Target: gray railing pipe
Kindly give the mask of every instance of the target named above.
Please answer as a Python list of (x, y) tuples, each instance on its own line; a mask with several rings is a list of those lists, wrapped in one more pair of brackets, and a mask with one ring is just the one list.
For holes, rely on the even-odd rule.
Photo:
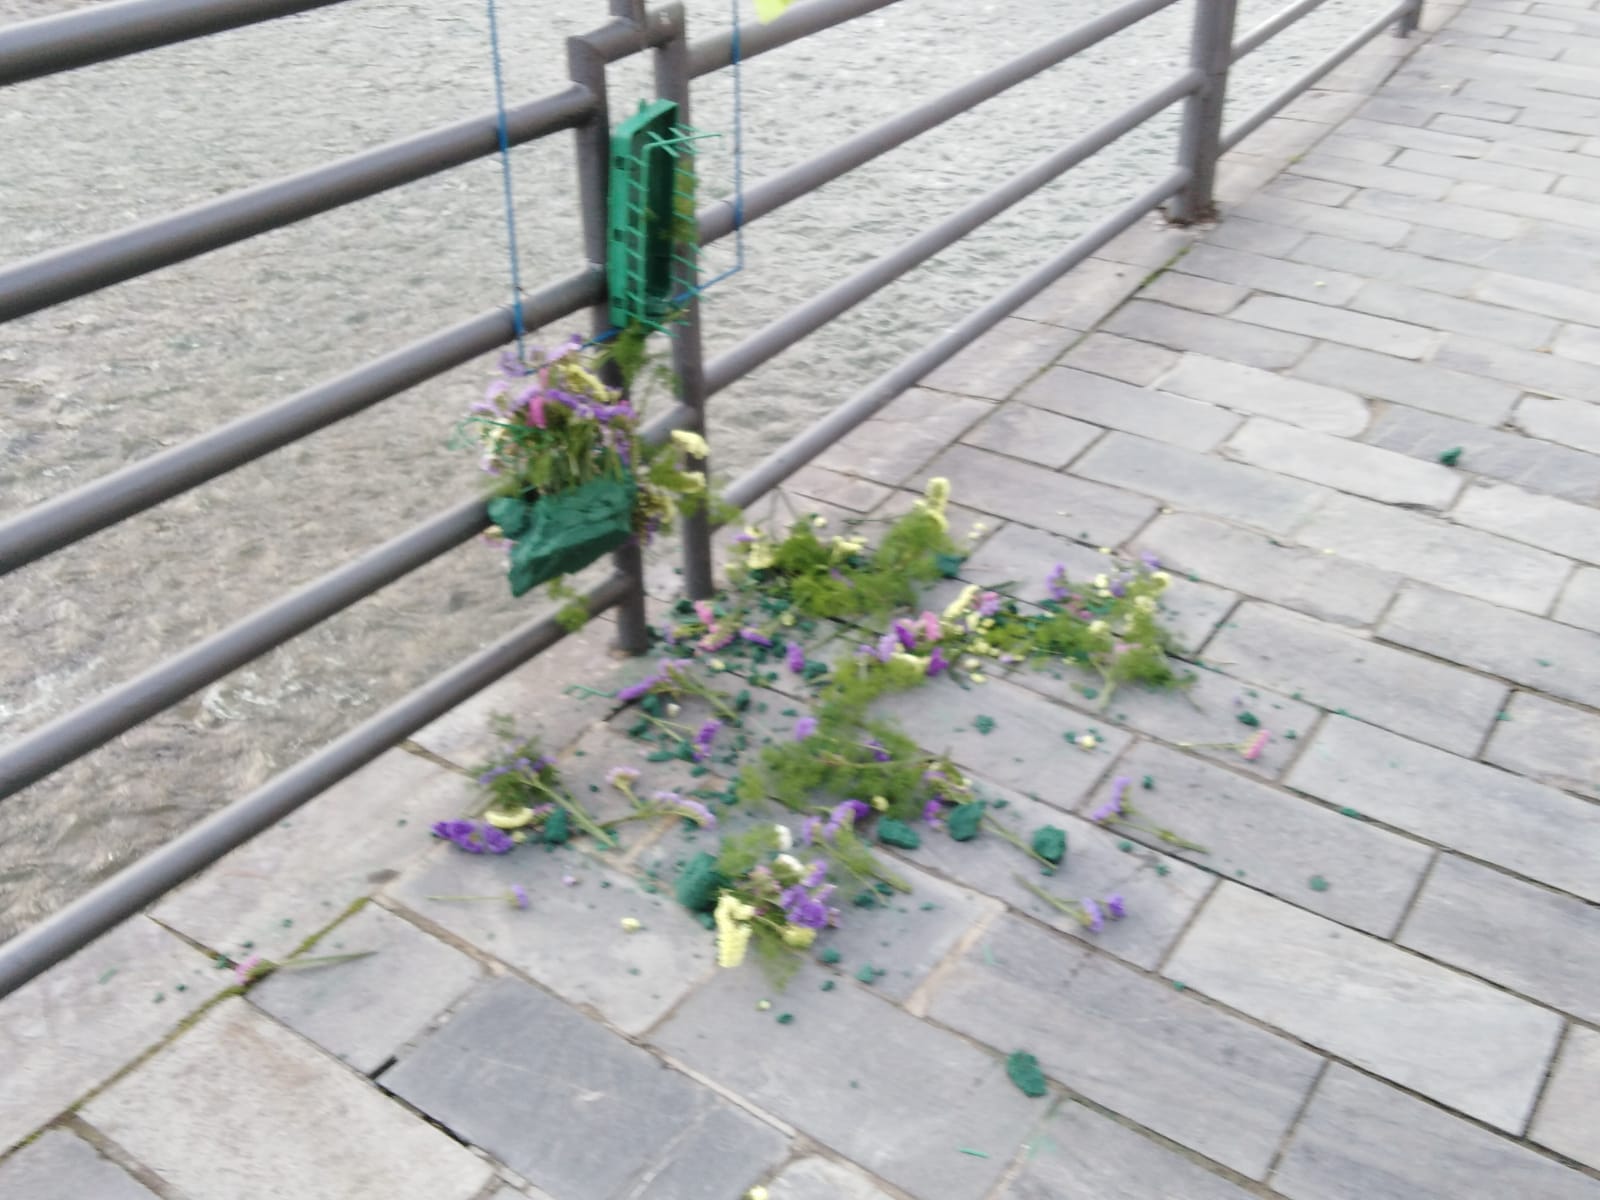
[(844, 312), (1138, 126), (1199, 86), (1199, 73), (1191, 70), (1121, 113), (1093, 129), (843, 281), (782, 316), (707, 365), (706, 389), (712, 395), (810, 334)]
[[(17, 514), (0, 524), (0, 576), (164, 501), (511, 341), (512, 319), (508, 308), (486, 312), (201, 436)], [(603, 277), (583, 271), (529, 296), (523, 309), (532, 327), (563, 318), (594, 302), (604, 291)]]
[[(245, 797), (212, 814), (37, 925), (0, 945), (0, 998), (150, 904), (233, 849), (287, 817), (299, 807), (564, 637), (566, 632), (553, 616), (531, 621), (437, 677)], [(585, 594), (586, 607), (593, 616), (615, 604), (627, 583), (615, 574)]]
[(1180, 169), (1080, 235), (1057, 255), (956, 324), (948, 332), (896, 365), (858, 394), (768, 456), (725, 490), (724, 497), (732, 504), (744, 509), (864, 422), (914, 384), (1128, 228), (1181, 190), (1188, 182), (1188, 171)]
[(180, 653), (0, 749), (0, 800), (12, 795), (227, 674), (468, 540), (489, 525), (483, 501), (467, 501), (417, 526)]
[(342, 0), (124, 0), (21, 23), (0, 30), (0, 87), (244, 26), (346, 2)]
[[(498, 148), (496, 114), (488, 113), (285, 178), (244, 190), (175, 213), (0, 269), (0, 323), (62, 302), (495, 153)], [(508, 110), (508, 138), (514, 145), (579, 125), (595, 108), (592, 94), (575, 86)]]
[[(1054, 39), (923, 104), (868, 129), (810, 159), (790, 167), (745, 189), (743, 212), (747, 223), (767, 214), (1060, 63), (1173, 4), (1177, 0), (1132, 0)], [(722, 200), (699, 213), (699, 231), (702, 245), (723, 237), (732, 231), (734, 212), (732, 201)]]
[(1237, 0), (1196, 0), (1190, 47), (1191, 69), (1201, 75), (1201, 84), (1188, 101), (1183, 114), (1178, 153), (1179, 165), (1190, 173), (1190, 180), (1184, 191), (1175, 198), (1169, 215), (1175, 223), (1185, 225), (1209, 218), (1215, 213), (1214, 189), (1227, 89), (1228, 72), (1232, 59)]
[(1231, 61), (1235, 63), (1322, 5), (1327, 0), (1296, 0), (1296, 3), (1290, 4), (1248, 31), (1235, 42), (1231, 51)]
[[(757, 22), (739, 25), (740, 50), (741, 60), (747, 60), (810, 35), (889, 6), (899, 0), (809, 0), (790, 9), (777, 19), (765, 25)], [(704, 76), (729, 65), (732, 57), (733, 32), (728, 30), (691, 44), (689, 51), (689, 70), (692, 77)]]
[(1415, 0), (1402, 1), (1364, 26), (1344, 42), (1319, 64), (1304, 73), (1265, 104), (1221, 136), (1220, 146), (1223, 153), (1232, 149), (1331, 71), (1396, 22), (1405, 18), (1408, 11), (1414, 8)]

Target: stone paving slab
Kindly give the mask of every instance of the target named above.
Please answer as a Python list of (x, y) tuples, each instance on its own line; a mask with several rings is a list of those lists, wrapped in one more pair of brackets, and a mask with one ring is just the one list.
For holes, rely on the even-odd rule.
[(1595, 1136), (1600, 1126), (1600, 1031), (1573, 1025), (1569, 1030), (1530, 1134), (1531, 1139), (1600, 1170), (1600, 1139)]
[(1024, 1047), (1037, 1056), (1044, 1072), (1094, 1102), (1108, 1106), (1152, 1130), (1255, 1178), (1263, 1175), (1310, 1088), (1322, 1061), (1314, 1054), (1232, 1016), (1196, 1004), (1161, 981), (1129, 971), (1012, 916), (1001, 919), (940, 982), (929, 1007), (932, 1018), (1004, 1051)]
[(1466, 1114), (1517, 1134), (1526, 1126), (1563, 1022), (1556, 1014), (1315, 915), (1235, 884), (1225, 883), (1212, 896), (1165, 968), (1166, 973), (1245, 1013)]
[(1430, 873), (1397, 941), (1434, 959), (1459, 968), (1591, 1022), (1600, 1021), (1600, 955), (1573, 951), (1580, 947), (1600, 945), (1600, 907), (1564, 894), (1553, 892), (1452, 855), (1443, 855)]
[(370, 958), (272, 974), (249, 993), (251, 1003), (365, 1075), (375, 1073), (405, 1044), (484, 976), (484, 969), (467, 955), (380, 908), (370, 904), (321, 939), (315, 954), (373, 953)]
[[(916, 1196), (937, 1200), (976, 1200), (988, 1190), (1044, 1114), (1043, 1102), (1026, 1098), (1006, 1078), (1003, 1062), (956, 1036), (915, 1019), (847, 979), (828, 992), (819, 989), (826, 973), (807, 967), (779, 997), (757, 971), (726, 972), (696, 992), (651, 1036), (652, 1043), (693, 1071), (736, 1092), (825, 1145)], [(793, 1045), (789, 1053), (773, 1046), (774, 1038)], [(782, 1011), (793, 1015), (790, 1025), (775, 1022)], [(771, 1010), (758, 1009), (758, 1000), (774, 998)], [(963, 1155), (962, 1147), (980, 1150), (986, 1157)]]
[(1325, 1076), (1273, 1179), (1275, 1189), (1292, 1200), (1458, 1200), (1467, 1196), (1539, 1197), (1543, 1200), (1591, 1200), (1600, 1195), (1600, 1181), (1581, 1175), (1531, 1151), (1337, 1064)]
[(507, 978), (485, 987), (442, 1029), (384, 1074), (382, 1085), (448, 1129), (482, 1147), (557, 1200), (619, 1200), (647, 1195), (662, 1200), (739, 1194), (786, 1156), (787, 1138), (683, 1074), (666, 1069), (659, 1060), (529, 984)]
[(14, 1155), (0, 1163), (0, 1194), (18, 1200), (158, 1200), (157, 1195), (77, 1135), (62, 1129), (51, 1129)]
[[(1515, 774), (1438, 750), (1356, 720), (1330, 717), (1287, 778), (1289, 786), (1340, 807), (1593, 900), (1600, 900), (1600, 874), (1593, 869), (1600, 853), (1600, 807)], [(1536, 719), (1537, 710), (1519, 700), (1511, 705), (1512, 725)], [(1496, 738), (1508, 724), (1497, 725)]]
[(807, 1157), (788, 1165), (773, 1181), (770, 1192), (783, 1200), (892, 1200), (888, 1193), (879, 1188), (864, 1174), (833, 1161), (819, 1157)]
[(1486, 760), (1535, 780), (1600, 800), (1600, 714), (1557, 703), (1533, 693), (1517, 692), (1506, 708), (1507, 719), (1496, 727), (1483, 754)]
[[(1138, 809), (1140, 820), (1206, 847), (1205, 853), (1176, 849), (1171, 852), (1226, 878), (1233, 878), (1343, 923), (1386, 937), (1393, 935), (1433, 855), (1427, 847), (1168, 748), (1144, 742), (1117, 762), (1117, 773), (1136, 781), (1150, 778), (1153, 788), (1130, 787), (1125, 798)], [(1164, 848), (1156, 834), (1131, 826), (1117, 826), (1124, 836), (1155, 848)], [(1111, 789), (1105, 785), (1083, 803), (1084, 812), (1107, 800)]]
[(1358, 638), (1335, 627), (1276, 608), (1251, 602), (1242, 605), (1232, 620), (1206, 647), (1207, 658), (1234, 676), (1388, 728), (1462, 754), (1475, 753), (1509, 690), (1491, 681), (1433, 661)]
[(214, 970), (210, 960), (144, 916), (121, 925), (0, 1003), (0, 1145), (9, 1147), (58, 1116), (70, 1104), (103, 1083), (183, 1022), (215, 994), (234, 983), (232, 973)]
[(1079, 1103), (1064, 1100), (1031, 1145), (1020, 1173), (1001, 1194), (1001, 1200), (1151, 1200), (1156, 1197), (1186, 1200), (1244, 1200), (1251, 1194), (1217, 1174)]
[[(569, 853), (559, 856), (525, 852), (500, 857), (465, 855), (448, 846), (440, 846), (421, 869), (409, 873), (389, 889), (394, 901), (427, 922), (544, 983), (572, 1004), (589, 1006), (626, 1033), (639, 1034), (656, 1022), (713, 968), (712, 947), (702, 928), (683, 914), (665, 884), (653, 895), (627, 874)], [(537, 903), (525, 911), (503, 901), (469, 902), (431, 899), (437, 896), (507, 896), (516, 883), (537, 895)], [(644, 928), (626, 935), (620, 923), (627, 918), (640, 920)], [(573, 887), (559, 886), (559, 877), (568, 873), (578, 881)]]
[(384, 1096), (368, 1082), (255, 1010), (244, 999), (229, 999), (144, 1065), (92, 1100), (82, 1111), (83, 1119), (138, 1160), (151, 1165), (182, 1195), (199, 1197), (336, 1196), (350, 1200), (475, 1200), (493, 1177), (490, 1165)]

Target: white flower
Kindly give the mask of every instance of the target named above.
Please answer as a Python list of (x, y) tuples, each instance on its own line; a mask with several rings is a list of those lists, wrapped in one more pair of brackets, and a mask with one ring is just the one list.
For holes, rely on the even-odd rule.
[(802, 875), (806, 872), (802, 863), (790, 854), (785, 853), (777, 855), (774, 861), (774, 866), (782, 868), (797, 875)]
[(793, 844), (793, 838), (790, 829), (782, 824), (774, 824), (777, 837), (777, 843), (780, 851), (787, 851), (791, 849)]

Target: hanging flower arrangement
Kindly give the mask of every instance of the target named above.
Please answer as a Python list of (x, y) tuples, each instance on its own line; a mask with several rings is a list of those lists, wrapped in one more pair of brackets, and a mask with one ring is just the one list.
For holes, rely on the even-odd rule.
[(594, 349), (576, 335), (551, 351), (530, 350), (524, 359), (507, 353), (498, 374), (461, 428), (480, 453), (480, 467), (496, 480), (488, 508), (494, 536), (509, 548), (508, 577), (513, 595), (521, 595), (540, 584), (575, 571), (633, 539), (644, 543), (671, 526), (678, 514), (705, 502), (706, 480), (703, 472), (683, 469), (682, 457), (704, 458), (708, 448), (700, 435), (678, 430), (665, 445), (647, 447), (640, 434), (642, 407), (624, 389), (607, 383), (604, 372), (609, 362), (630, 379), (642, 361), (643, 333), (624, 332), (608, 349)]

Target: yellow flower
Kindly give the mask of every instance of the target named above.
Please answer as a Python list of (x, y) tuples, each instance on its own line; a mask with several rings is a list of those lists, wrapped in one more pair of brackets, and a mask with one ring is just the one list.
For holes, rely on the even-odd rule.
[(704, 492), (706, 485), (706, 477), (703, 471), (686, 471), (680, 473), (679, 490), (688, 493)]
[(791, 627), (795, 625), (797, 620), (795, 616), (792, 612), (785, 612), (780, 615), (779, 620), (780, 624), (787, 627)]
[(1156, 610), (1157, 604), (1153, 596), (1143, 595), (1136, 598), (1134, 602), (1136, 608), (1145, 613), (1151, 613)]
[[(751, 545), (748, 555), (748, 565), (753, 569), (762, 569), (770, 567), (776, 562), (775, 552), (770, 544), (762, 542)], [(791, 618), (787, 623), (793, 623)]]
[(621, 919), (620, 924), (622, 929), (629, 934), (639, 931), (642, 927), (642, 922), (636, 918), (632, 917), (626, 917)]
[(533, 809), (525, 806), (519, 810), (508, 810), (492, 808), (484, 813), (484, 819), (488, 824), (503, 830), (511, 830), (520, 828), (531, 822), (535, 815)]
[(934, 477), (929, 479), (926, 485), (924, 494), (929, 505), (934, 511), (942, 513), (949, 500), (950, 492), (950, 484), (947, 478), (941, 477)]
[(746, 923), (754, 914), (754, 908), (726, 891), (719, 898), (714, 914), (717, 936), (718, 965), (727, 968), (737, 967), (744, 959), (752, 933), (750, 926)]
[(685, 430), (674, 430), (671, 435), (672, 441), (692, 457), (703, 459), (708, 457), (709, 451), (708, 445), (704, 437), (697, 433)]
[(979, 659), (972, 656), (968, 656), (963, 660), (961, 664), (963, 668), (969, 671), (977, 670), (982, 665)]
[(1078, 747), (1086, 749), (1093, 749), (1098, 743), (1098, 739), (1094, 736), (1090, 734), (1082, 734), (1076, 739)]
[(768, 999), (762, 999), (757, 1002), (756, 1007), (758, 1011), (769, 1011), (772, 1006), (772, 1002)]
[(945, 620), (953, 621), (968, 608), (978, 593), (979, 589), (977, 585), (967, 585), (944, 611), (943, 616)]
[(1092, 635), (1103, 635), (1109, 631), (1109, 627), (1104, 620), (1094, 620), (1088, 627), (1087, 631)]
[(888, 811), (889, 803), (885, 797), (881, 795), (876, 795), (871, 798), (870, 802), (875, 811), (882, 812)]
[(708, 666), (715, 671), (722, 671), (726, 669), (726, 664), (721, 658), (713, 658), (708, 661)]
[(1163, 588), (1169, 585), (1171, 581), (1171, 575), (1164, 571), (1157, 571), (1152, 574), (1151, 579)]
[(974, 684), (981, 684), (985, 682), (987, 677), (980, 673), (975, 672), (969, 675), (970, 682)]
[(769, 1200), (770, 1194), (767, 1188), (763, 1186), (757, 1185), (749, 1189), (745, 1195), (744, 1200)]
[(1096, 576), (1093, 582), (1095, 587), (1102, 591), (1109, 591), (1109, 580), (1107, 574), (1101, 574)]
[(798, 926), (786, 926), (782, 936), (785, 943), (790, 946), (803, 949), (811, 946), (815, 942), (816, 933), (814, 929)]
[(811, 521), (812, 525), (817, 528), (825, 527), (828, 523), (828, 519), (820, 514), (812, 515)]
[(987, 654), (991, 653), (991, 648), (989, 644), (985, 639), (980, 638), (971, 643), (971, 648), (974, 653), (981, 654)]

